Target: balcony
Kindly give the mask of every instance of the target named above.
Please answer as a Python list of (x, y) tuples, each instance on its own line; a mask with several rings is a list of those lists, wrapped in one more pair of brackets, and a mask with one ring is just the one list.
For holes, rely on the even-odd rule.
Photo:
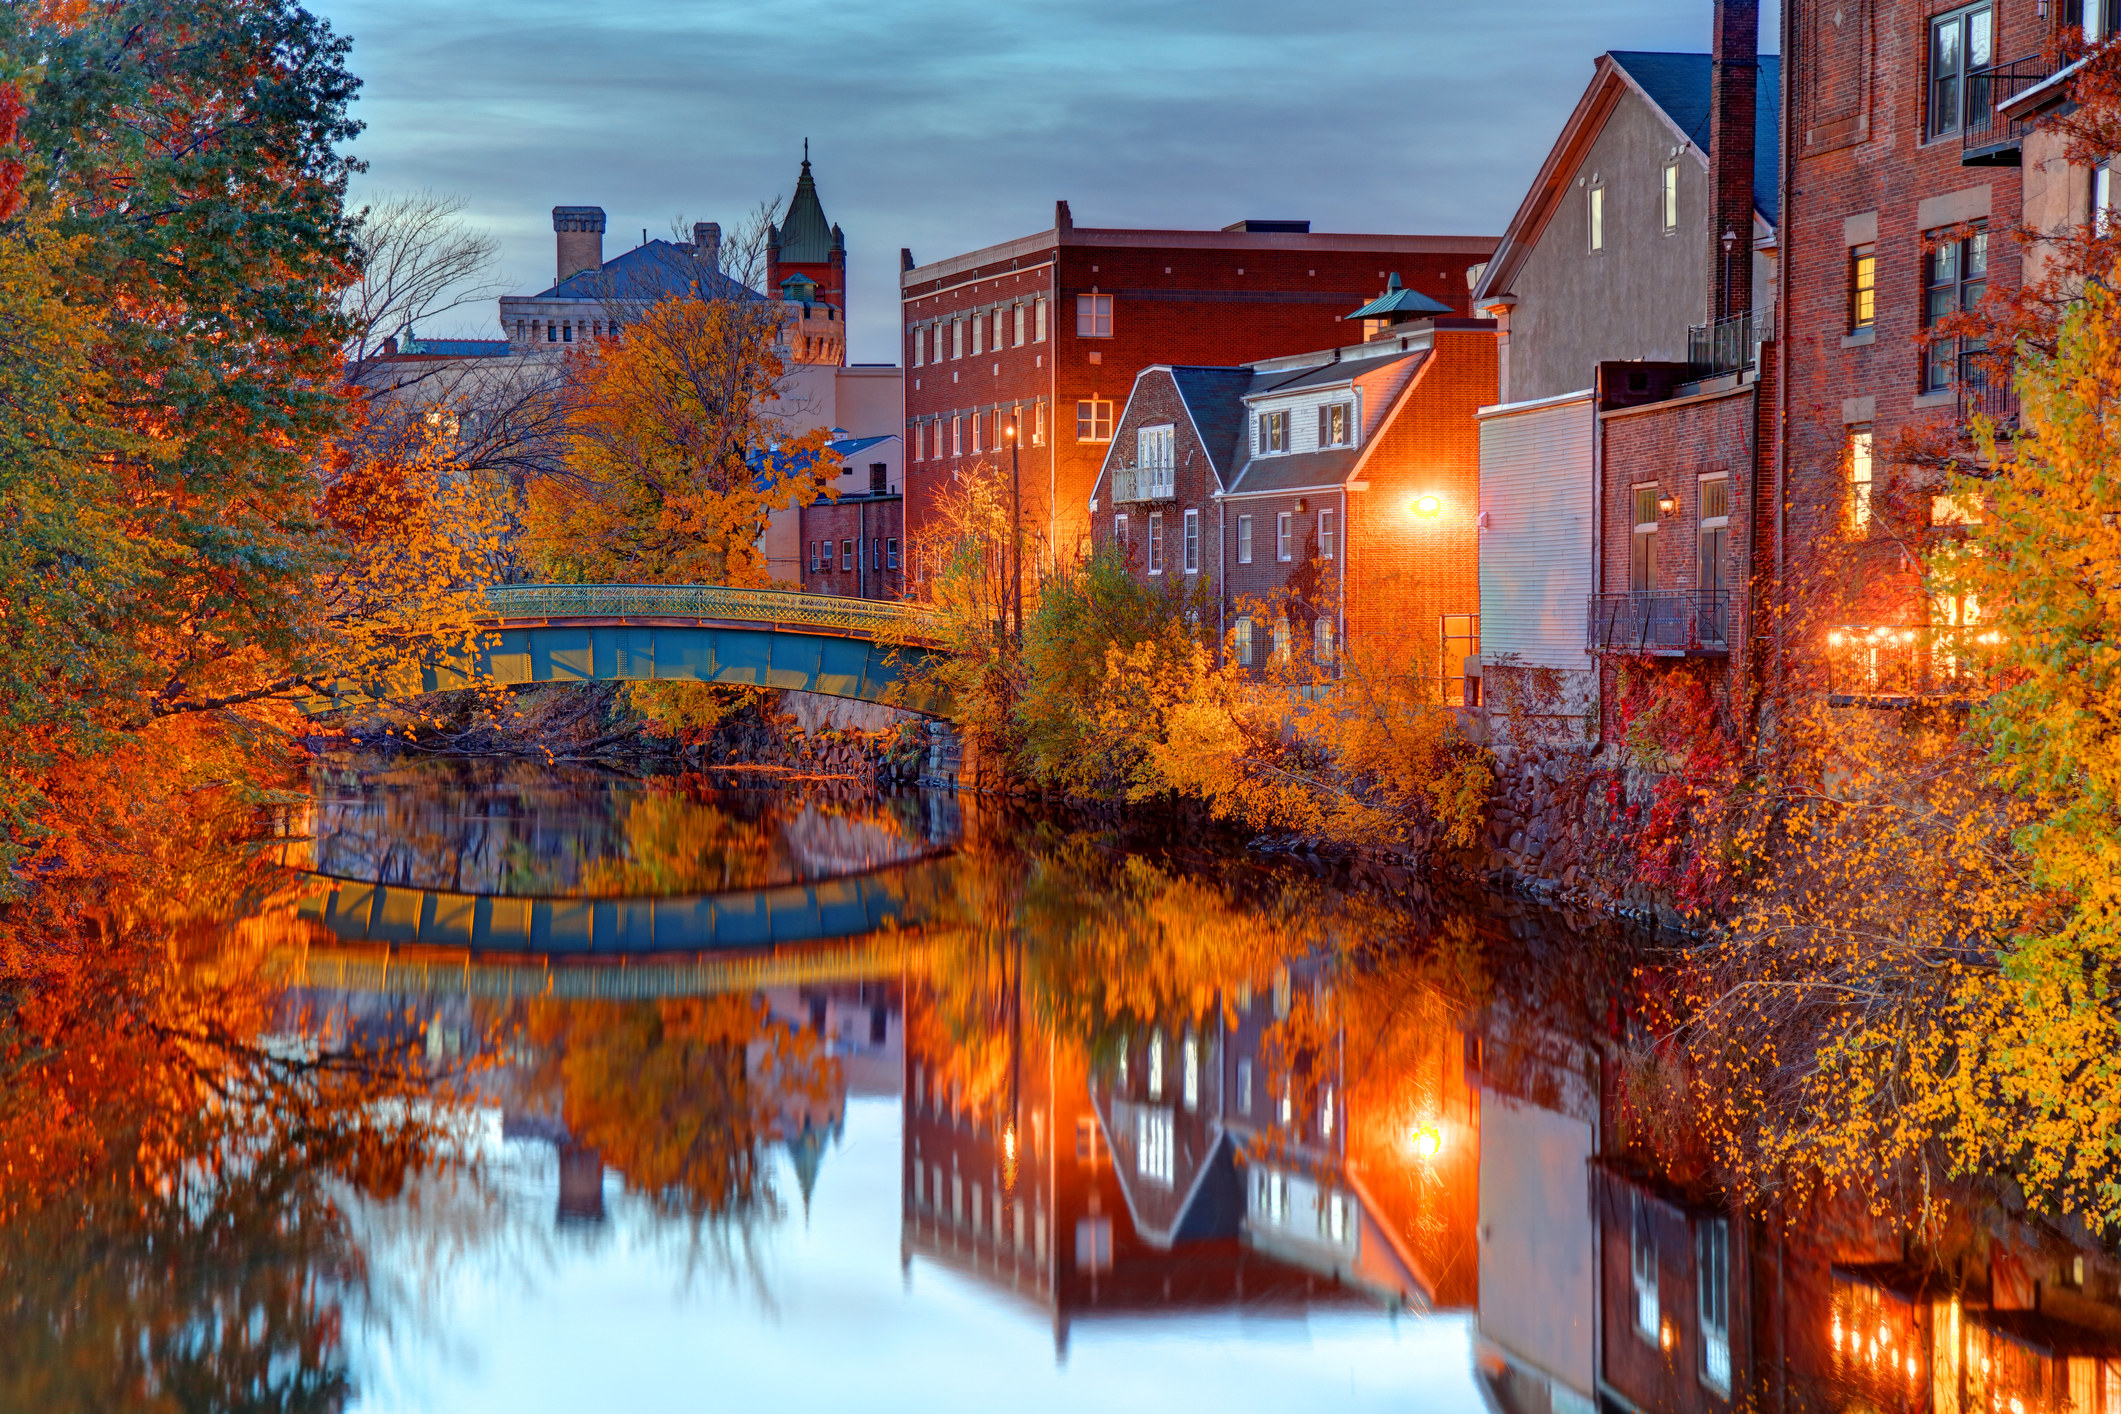
[(1689, 327), (1687, 361), (1704, 369), (1703, 377), (1710, 377), (1737, 372), (1754, 365), (1757, 360), (1760, 329), (1767, 326), (1767, 316), (1763, 313), (1756, 323), (1755, 313), (1749, 312), (1707, 324)]
[(1994, 423), (2000, 436), (2007, 437), (2016, 429), (2019, 417), (2019, 402), (2014, 381), (2010, 376), (1998, 377), (1982, 363), (1984, 355), (1974, 352), (1959, 354), (1955, 388), (1956, 396), (1957, 422), (1962, 428), (1969, 426), (1975, 416), (1985, 416)]
[(2023, 137), (2033, 124), (2029, 118), (2002, 119), (1995, 110), (2052, 75), (2054, 69), (2045, 58), (2034, 56), (1973, 71), (1966, 76), (1965, 119), (1962, 131), (1962, 166), (2021, 166)]
[(1994, 630), (1977, 625), (1843, 624), (1828, 631), (1823, 662), (1829, 706), (1898, 708), (1922, 705), (1968, 706), (1989, 694), (1985, 665), (2001, 638)]
[(1719, 656), (1728, 654), (1729, 591), (1652, 591), (1592, 596), (1588, 601), (1586, 651), (1593, 653), (1628, 653), (1661, 656)]
[(1175, 499), (1174, 466), (1168, 463), (1151, 463), (1142, 465), (1130, 465), (1113, 468), (1109, 477), (1112, 489), (1111, 499), (1115, 504), (1168, 502)]

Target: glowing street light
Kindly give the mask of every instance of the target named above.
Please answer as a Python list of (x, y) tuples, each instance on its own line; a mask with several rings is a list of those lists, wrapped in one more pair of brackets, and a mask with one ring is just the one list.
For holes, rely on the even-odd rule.
[(1439, 1155), (1443, 1146), (1443, 1138), (1439, 1129), (1434, 1124), (1421, 1124), (1410, 1129), (1407, 1138), (1407, 1145), (1414, 1155), (1424, 1160), (1433, 1159)]
[(1416, 497), (1410, 504), (1410, 508), (1415, 516), (1426, 519), (1433, 519), (1441, 513), (1443, 502), (1441, 497), (1432, 493)]

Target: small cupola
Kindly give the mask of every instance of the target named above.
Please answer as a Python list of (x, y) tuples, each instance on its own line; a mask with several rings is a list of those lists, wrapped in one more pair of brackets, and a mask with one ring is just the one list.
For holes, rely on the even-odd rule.
[(1450, 315), (1454, 312), (1451, 307), (1435, 299), (1404, 287), (1397, 271), (1390, 274), (1386, 288), (1379, 297), (1342, 318), (1362, 321), (1365, 341), (1379, 337), (1396, 325)]
[(795, 272), (783, 279), (780, 286), (783, 299), (791, 303), (801, 304), (807, 313), (810, 307), (816, 300), (819, 287), (817, 282), (801, 272)]

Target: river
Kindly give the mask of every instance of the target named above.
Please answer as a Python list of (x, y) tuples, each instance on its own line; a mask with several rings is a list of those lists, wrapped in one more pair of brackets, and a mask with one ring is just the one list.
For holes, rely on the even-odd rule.
[[(1640, 1045), (1639, 1001), (1661, 941), (1394, 871), (1257, 855), (1235, 840), (1155, 823), (1088, 822), (970, 798), (754, 777), (630, 779), (539, 765), (330, 758), (217, 868), (197, 868), (159, 895), (185, 922), (139, 952), (162, 1020), (135, 1039), (83, 1001), (65, 1078), (25, 1109), (7, 1170), (25, 1184), (1, 1232), (0, 1407), (25, 1409), (672, 1410), (708, 1407), (897, 1410), (1431, 1409), (1534, 1414), (1736, 1408), (2107, 1413), (2121, 1408), (2121, 1320), (2111, 1259), (2081, 1234), (1968, 1188), (1921, 1214), (1828, 1197), (1768, 1210), (1730, 1202), (1695, 1142), (1644, 1106), (1619, 1058)], [(99, 1142), (148, 1179), (144, 1197), (98, 1167)]]

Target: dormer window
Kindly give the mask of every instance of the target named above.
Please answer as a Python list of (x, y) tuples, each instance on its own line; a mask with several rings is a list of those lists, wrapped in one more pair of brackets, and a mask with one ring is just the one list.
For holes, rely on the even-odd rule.
[(1353, 440), (1353, 408), (1351, 403), (1335, 403), (1320, 406), (1318, 410), (1318, 442), (1321, 447), (1335, 447), (1351, 445)]
[(1287, 410), (1276, 410), (1258, 414), (1257, 450), (1263, 454), (1282, 453), (1288, 451), (1289, 417)]

